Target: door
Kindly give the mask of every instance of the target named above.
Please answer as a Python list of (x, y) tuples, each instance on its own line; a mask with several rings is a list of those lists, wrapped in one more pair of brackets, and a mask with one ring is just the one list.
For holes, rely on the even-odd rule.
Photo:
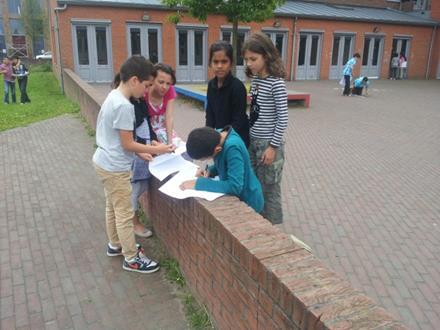
[(188, 28), (179, 28), (177, 31), (177, 56), (176, 77), (179, 82), (205, 82), (207, 78), (207, 65), (206, 42), (206, 29)]
[(366, 36), (364, 42), (364, 46), (363, 53), (362, 57), (361, 76), (365, 76), (378, 79), (380, 76), (380, 72), (382, 60), (383, 52), (383, 37), (373, 36)]
[[(245, 68), (246, 68), (242, 54), (242, 46), (244, 42), (247, 37), (248, 33), (247, 31), (240, 30), (238, 31), (237, 50), (237, 54), (236, 73), (236, 77), (241, 80), (244, 81), (246, 80)], [(222, 34), (221, 39), (228, 42), (232, 44), (232, 31), (230, 30), (222, 30)]]
[(345, 64), (350, 58), (353, 53), (354, 40), (354, 36), (350, 35), (334, 35), (333, 44), (331, 64), (330, 68), (329, 79), (340, 79), (342, 75), (342, 71)]
[(111, 57), (110, 32), (110, 27), (107, 25), (84, 24), (78, 25), (74, 24), (73, 27), (74, 53), (75, 72), (84, 80), (90, 82), (111, 82), (113, 77), (112, 61)]
[(322, 38), (321, 34), (311, 33), (300, 33), (299, 44), (298, 59), (298, 63), (296, 73), (296, 80), (318, 80), (320, 76), (320, 65), (321, 43)]
[(162, 48), (160, 42), (162, 39), (160, 26), (156, 25), (144, 24), (127, 24), (127, 47), (129, 56), (136, 55), (141, 55), (145, 57), (154, 63), (162, 62)]
[(278, 51), (282, 59), (284, 64), (286, 64), (286, 59), (287, 53), (286, 48), (287, 50), (287, 33), (279, 31), (264, 31), (264, 32), (272, 41), (274, 45)]
[(407, 69), (409, 64), (408, 58), (409, 60), (410, 48), (410, 41), (412, 41), (408, 38), (393, 38), (392, 50), (390, 56), (390, 62), (391, 64), (391, 59), (393, 55), (393, 54), (397, 53), (399, 56), (401, 52), (402, 53), (403, 53), (407, 60)]

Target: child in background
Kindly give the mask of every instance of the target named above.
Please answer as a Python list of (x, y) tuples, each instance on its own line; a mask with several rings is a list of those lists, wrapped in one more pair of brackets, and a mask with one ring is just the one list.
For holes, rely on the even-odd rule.
[(230, 124), (244, 141), (246, 146), (249, 146), (249, 124), (248, 117), (246, 113), (247, 102), (246, 95), (246, 89), (242, 82), (231, 74), (231, 70), (233, 62), (233, 49), (231, 45), (224, 41), (218, 41), (211, 45), (209, 52), (209, 64), (216, 76), (208, 83), (207, 97), (206, 120), (206, 126), (217, 129), (221, 129)]
[(398, 78), (399, 62), (399, 57), (397, 53), (393, 53), (391, 60), (391, 80), (395, 80)]
[(0, 73), (4, 75), (4, 104), (9, 104), (9, 89), (11, 92), (11, 97), (12, 103), (16, 103), (15, 82), (15, 78), (13, 75), (12, 59), (7, 57), (3, 58), (3, 62), (0, 66)]
[(399, 78), (403, 80), (403, 79), (407, 79), (407, 59), (403, 52), (400, 53), (399, 62)]
[[(262, 211), (264, 202), (261, 186), (253, 171), (250, 161), (249, 154), (243, 141), (231, 126), (227, 126), (222, 131), (207, 127), (199, 128), (195, 129), (189, 134), (186, 145), (188, 154), (191, 158), (199, 160), (214, 159), (214, 165), (208, 167), (207, 171), (200, 171), (197, 173), (198, 179), (182, 182), (181, 189), (192, 189), (223, 193), (236, 196), (250, 206), (258, 213)], [(219, 175), (219, 180), (214, 180), (210, 178)]]
[(176, 81), (174, 70), (168, 65), (161, 63), (159, 63), (154, 66), (154, 80), (152, 85), (149, 89), (145, 96), (145, 100), (147, 103), (152, 127), (157, 137), (159, 142), (172, 144), (172, 139), (176, 137), (176, 133), (174, 131), (173, 122), (174, 100), (177, 95), (173, 86)]
[(18, 57), (15, 57), (13, 63), (13, 73), (17, 78), (20, 91), (20, 102), (21, 104), (30, 103), (31, 101), (28, 96), (27, 91), (27, 85), (29, 72), (25, 65), (24, 65)]
[(347, 61), (347, 62), (344, 66), (343, 71), (343, 75), (345, 83), (344, 91), (343, 92), (343, 96), (349, 96), (350, 94), (350, 84), (353, 73), (353, 69), (357, 62), (357, 59), (360, 59), (361, 57), (359, 53), (355, 53), (351, 59)]
[(354, 86), (352, 90), (352, 95), (357, 95), (361, 96), (363, 92), (364, 88), (365, 88), (365, 95), (368, 95), (368, 88), (370, 84), (368, 77), (364, 77), (362, 76), (354, 80)]
[(146, 88), (150, 86), (153, 72), (153, 65), (142, 56), (132, 56), (123, 63), (120, 70), (120, 82), (119, 87), (111, 91), (102, 105), (98, 116), (96, 130), (96, 140), (97, 148), (93, 157), (93, 161), (96, 171), (104, 186), (106, 201), (106, 225), (109, 242), (107, 246), (107, 256), (114, 256), (124, 255), (124, 260), (122, 266), (124, 270), (146, 273), (156, 272), (159, 268), (159, 264), (145, 256), (142, 250), (137, 247), (133, 230), (133, 208), (131, 204), (131, 197), (132, 189), (130, 181), (130, 174), (134, 153), (143, 159), (148, 161), (152, 159), (152, 154), (160, 154), (174, 151), (173, 145), (158, 144), (154, 145), (144, 145), (134, 141), (133, 136), (135, 117), (133, 106), (129, 101), (130, 97), (139, 98), (144, 95)]
[(243, 46), (243, 52), (247, 67), (246, 72), (247, 76), (252, 78), (251, 87), (250, 132), (250, 145), (249, 150), (251, 162), (257, 176), (262, 186), (264, 197), (264, 208), (262, 215), (273, 224), (282, 223), (283, 219), (281, 200), (281, 183), (284, 160), (284, 140), (283, 136), (288, 124), (287, 92), (284, 79), (285, 71), (280, 55), (269, 37), (263, 33), (255, 33), (246, 40)]

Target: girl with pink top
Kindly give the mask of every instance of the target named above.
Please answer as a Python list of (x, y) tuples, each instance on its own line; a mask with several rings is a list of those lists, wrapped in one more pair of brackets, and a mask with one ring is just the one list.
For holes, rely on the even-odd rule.
[(173, 121), (174, 101), (177, 95), (173, 86), (176, 81), (174, 70), (168, 65), (161, 63), (157, 63), (155, 66), (155, 76), (153, 84), (145, 95), (145, 100), (147, 104), (152, 128), (160, 142), (164, 143), (171, 144), (173, 138), (177, 137), (173, 125)]

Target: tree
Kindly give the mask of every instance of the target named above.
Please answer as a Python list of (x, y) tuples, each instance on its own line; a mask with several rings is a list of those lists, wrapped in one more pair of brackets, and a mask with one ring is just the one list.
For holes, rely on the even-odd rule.
[(22, 3), (21, 13), (21, 17), (25, 31), (26, 35), (29, 39), (27, 42), (28, 44), (28, 56), (33, 58), (33, 48), (34, 42), (36, 38), (44, 35), (45, 29), (45, 16), (43, 11), (38, 0), (23, 0)]
[[(232, 44), (234, 51), (234, 64), (233, 71), (235, 75), (235, 63), (237, 63), (238, 22), (250, 22), (254, 21), (259, 22), (263, 21), (273, 16), (273, 13), (276, 8), (284, 3), (284, 0), (203, 0), (162, 0), (163, 3), (171, 7), (182, 7), (188, 10), (189, 14), (201, 21), (206, 21), (209, 14), (217, 14), (226, 16), (228, 22), (232, 23)], [(176, 14), (172, 15), (170, 18), (174, 23), (178, 23), (182, 15), (181, 11), (179, 9)]]

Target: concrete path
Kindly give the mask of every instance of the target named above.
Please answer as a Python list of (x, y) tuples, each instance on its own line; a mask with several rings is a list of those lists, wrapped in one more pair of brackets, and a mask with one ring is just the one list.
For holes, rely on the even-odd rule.
[(93, 152), (94, 139), (88, 136), (80, 119), (66, 115), (22, 128), (14, 129), (0, 133), (0, 329), (187, 329), (181, 304), (172, 287), (164, 277), (164, 271), (148, 275), (128, 273), (121, 268), (122, 257), (111, 258), (106, 256), (106, 238), (104, 222), (104, 196), (102, 187), (92, 167), (91, 159)]
[[(331, 268), (350, 281), (354, 287), (364, 292), (407, 324), (412, 329), (438, 329), (440, 322), (440, 87), (440, 81), (373, 81), (369, 97), (343, 97), (336, 81), (298, 82), (288, 84), (291, 89), (312, 93), (312, 104), (309, 111), (299, 108), (290, 108), (287, 135), (287, 158), (283, 182), (283, 199), (285, 222), (281, 227), (285, 232), (295, 234), (313, 248), (313, 252)], [(204, 125), (204, 113), (190, 102), (178, 101), (175, 116), (176, 131), (185, 139), (191, 128)]]

